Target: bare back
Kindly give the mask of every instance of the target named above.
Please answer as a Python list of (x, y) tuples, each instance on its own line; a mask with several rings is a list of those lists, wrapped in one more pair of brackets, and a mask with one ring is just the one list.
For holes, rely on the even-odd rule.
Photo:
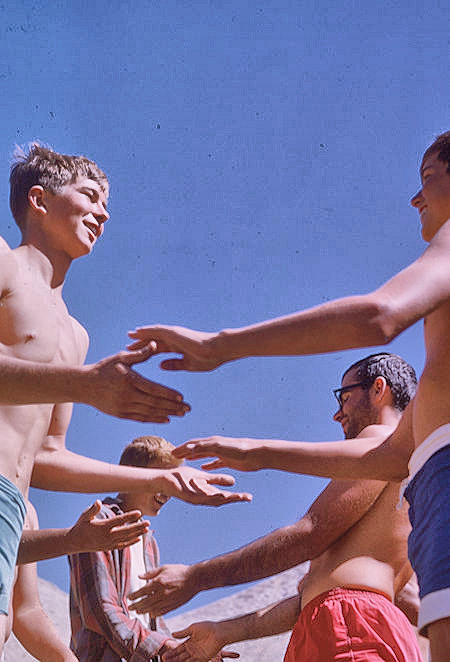
[[(79, 364), (83, 362), (87, 347), (87, 336), (85, 331), (69, 314), (61, 296), (61, 288), (51, 288), (34, 262), (31, 247), (23, 246), (11, 251), (2, 243), (0, 253), (0, 352), (2, 356), (49, 364)], [(34, 404), (30, 405), (0, 405), (0, 473), (14, 483), (25, 494), (28, 488), (35, 456), (52, 425), (57, 425), (57, 418), (63, 423), (64, 433), (70, 419), (71, 405)]]
[[(344, 587), (363, 588), (383, 593), (392, 598), (409, 578), (410, 573), (407, 554), (407, 539), (410, 529), (406, 504), (398, 511), (396, 505), (398, 501), (398, 483), (388, 483), (375, 502), (361, 519), (323, 553), (311, 562), (310, 570), (303, 583), (302, 607), (316, 596), (335, 587)], [(372, 481), (357, 481), (359, 488), (363, 493), (367, 484)]]

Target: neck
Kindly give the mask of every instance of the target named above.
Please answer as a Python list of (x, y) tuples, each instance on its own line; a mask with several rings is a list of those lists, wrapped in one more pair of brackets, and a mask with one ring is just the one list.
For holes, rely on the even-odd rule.
[(18, 250), (23, 254), (27, 263), (32, 270), (40, 275), (45, 282), (53, 289), (62, 289), (67, 272), (71, 264), (72, 260), (67, 254), (53, 249), (44, 241), (38, 241), (34, 238), (24, 235)]
[(403, 413), (389, 405), (385, 405), (380, 409), (378, 418), (377, 423), (383, 425), (387, 425), (391, 427), (395, 427), (398, 425)]

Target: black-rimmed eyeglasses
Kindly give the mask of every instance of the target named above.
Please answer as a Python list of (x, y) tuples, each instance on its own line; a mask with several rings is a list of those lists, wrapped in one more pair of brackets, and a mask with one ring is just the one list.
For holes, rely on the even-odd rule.
[(333, 389), (333, 393), (338, 403), (340, 408), (342, 408), (343, 404), (342, 400), (342, 396), (346, 391), (351, 390), (358, 387), (365, 387), (365, 384), (362, 382), (357, 383), (351, 384), (341, 388)]

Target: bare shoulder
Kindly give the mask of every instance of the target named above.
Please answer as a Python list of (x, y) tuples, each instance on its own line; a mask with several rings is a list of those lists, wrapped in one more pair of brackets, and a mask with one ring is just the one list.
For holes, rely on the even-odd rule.
[(2, 289), (8, 286), (8, 282), (12, 279), (17, 272), (18, 265), (14, 250), (10, 248), (6, 241), (0, 236), (0, 285)]
[(89, 346), (89, 336), (87, 331), (85, 328), (75, 317), (71, 316), (70, 318), (76, 339), (80, 363), (84, 363), (87, 353)]

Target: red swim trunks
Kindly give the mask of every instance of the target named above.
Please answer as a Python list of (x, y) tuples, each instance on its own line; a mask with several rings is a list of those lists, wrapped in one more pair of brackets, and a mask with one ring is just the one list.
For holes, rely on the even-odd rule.
[(346, 589), (336, 588), (320, 595), (309, 602), (301, 612), (292, 633), (283, 662), (423, 662), (414, 631), (405, 615), (384, 596), (374, 592), (355, 589)]

